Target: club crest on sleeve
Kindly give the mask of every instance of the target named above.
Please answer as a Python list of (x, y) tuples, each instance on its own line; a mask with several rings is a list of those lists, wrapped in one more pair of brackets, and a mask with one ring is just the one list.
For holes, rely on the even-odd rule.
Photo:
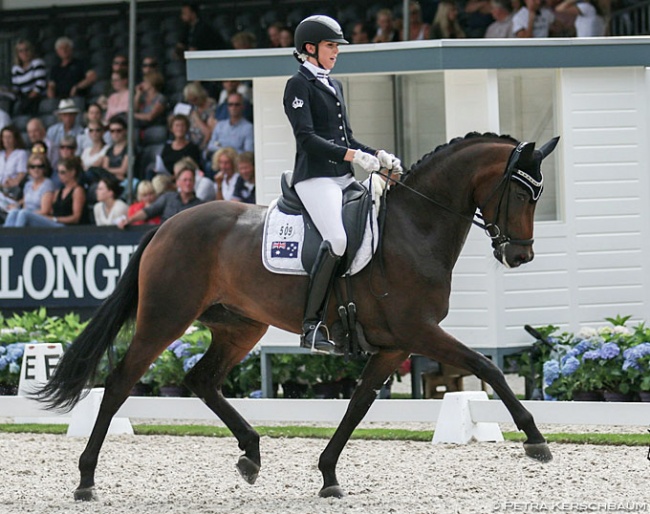
[(303, 107), (304, 103), (305, 102), (297, 97), (294, 97), (294, 99), (292, 103), (292, 107), (295, 109), (297, 109)]

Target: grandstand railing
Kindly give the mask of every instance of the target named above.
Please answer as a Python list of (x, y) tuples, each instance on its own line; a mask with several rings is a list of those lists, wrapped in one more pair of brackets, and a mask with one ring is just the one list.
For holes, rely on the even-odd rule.
[(650, 1), (643, 1), (629, 7), (618, 10), (612, 13), (610, 17), (610, 35), (615, 36), (650, 35)]

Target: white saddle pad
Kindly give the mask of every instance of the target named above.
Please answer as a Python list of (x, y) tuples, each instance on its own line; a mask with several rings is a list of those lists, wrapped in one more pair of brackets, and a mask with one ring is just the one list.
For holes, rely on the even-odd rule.
[[(302, 264), (301, 256), (304, 240), (304, 225), (302, 216), (285, 214), (277, 208), (277, 200), (274, 200), (269, 207), (266, 216), (263, 235), (262, 254), (262, 260), (266, 269), (274, 273), (297, 275), (308, 275)], [(376, 177), (372, 181), (374, 187), (370, 191), (374, 205), (371, 211), (372, 219), (367, 220), (362, 243), (348, 271), (351, 274), (355, 274), (362, 270), (369, 262), (377, 247), (378, 241), (378, 206), (382, 188), (375, 185), (382, 181)], [(362, 183), (363, 187), (369, 188), (370, 178)]]

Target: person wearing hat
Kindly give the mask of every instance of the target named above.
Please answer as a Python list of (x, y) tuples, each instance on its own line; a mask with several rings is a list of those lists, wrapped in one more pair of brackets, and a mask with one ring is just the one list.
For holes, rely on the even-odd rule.
[(52, 147), (56, 149), (56, 153), (59, 154), (59, 147), (62, 141), (65, 136), (72, 136), (76, 139), (80, 137), (83, 133), (83, 129), (78, 121), (78, 116), (79, 110), (75, 103), (72, 99), (61, 99), (58, 105), (58, 109), (55, 112), (61, 121), (49, 127), (47, 131), (47, 138), (51, 143)]
[(325, 15), (315, 15), (305, 19), (296, 27), (294, 55), (301, 65), (298, 71), (286, 84), (283, 101), (285, 112), (291, 124), (296, 140), (296, 152), (292, 184), (323, 239), (310, 275), (309, 289), (304, 314), (301, 346), (319, 353), (339, 353), (333, 342), (329, 340), (329, 333), (323, 321), (326, 314), (324, 309), (340, 259), (346, 251), (347, 239), (342, 220), (342, 191), (355, 181), (352, 162), (369, 174), (383, 167), (396, 172), (401, 172), (401, 162), (395, 156), (383, 150), (378, 151), (355, 140), (348, 119), (340, 81), (328, 77), (338, 58), (340, 44), (348, 44), (337, 21)]

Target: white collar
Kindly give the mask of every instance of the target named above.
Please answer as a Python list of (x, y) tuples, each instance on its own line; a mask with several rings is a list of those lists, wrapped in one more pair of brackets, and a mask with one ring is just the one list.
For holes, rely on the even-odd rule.
[(320, 78), (324, 75), (328, 76), (331, 70), (327, 70), (323, 68), (321, 68), (306, 60), (303, 64), (315, 77)]

